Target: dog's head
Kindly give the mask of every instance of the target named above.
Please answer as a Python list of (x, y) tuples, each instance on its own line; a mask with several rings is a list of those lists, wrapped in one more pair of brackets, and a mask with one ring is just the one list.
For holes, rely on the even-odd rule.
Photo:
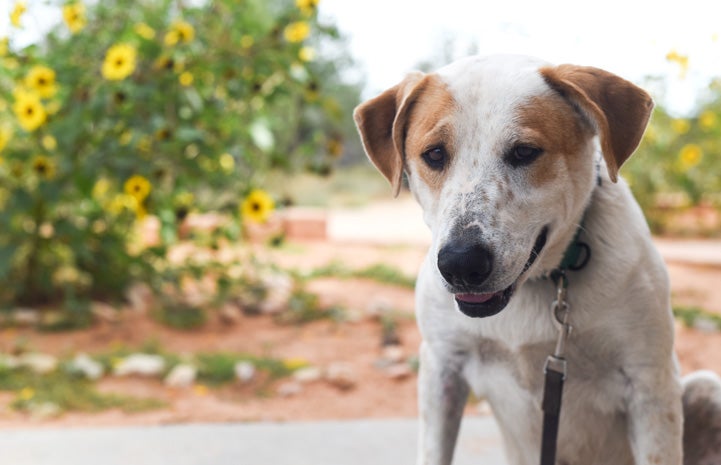
[(601, 69), (570, 65), (552, 66), (535, 59), (515, 56), (469, 57), (430, 74), (411, 73), (403, 82), (357, 107), (354, 115), (367, 155), (399, 194), (404, 170), (412, 192), (422, 207), (433, 236), (432, 255), (437, 258), (438, 275), (449, 292), (454, 293), (459, 309), (469, 316), (491, 316), (504, 308), (516, 288), (529, 277), (541, 275), (557, 266), (576, 229), (595, 185), (597, 163), (605, 164), (610, 180), (616, 181), (618, 170), (639, 144), (653, 106), (650, 97), (637, 86)]

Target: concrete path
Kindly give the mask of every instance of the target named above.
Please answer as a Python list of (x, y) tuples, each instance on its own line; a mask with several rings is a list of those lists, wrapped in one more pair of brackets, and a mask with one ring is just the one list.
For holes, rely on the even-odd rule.
[[(272, 465), (394, 465), (415, 463), (417, 422), (413, 419), (315, 422), (310, 423), (202, 424), (153, 427), (0, 431), (0, 462), (4, 465)], [(453, 465), (505, 465), (496, 425), (491, 417), (475, 417), (464, 420)]]
[[(423, 221), (421, 209), (410, 195), (404, 194), (397, 199), (384, 202), (376, 202), (364, 207), (353, 209), (337, 209), (329, 211), (327, 217), (327, 232), (329, 240), (340, 242), (378, 244), (430, 244), (431, 238), (430, 231)], [(656, 238), (655, 243), (667, 262), (695, 265), (721, 267), (721, 240), (677, 239), (666, 239)]]

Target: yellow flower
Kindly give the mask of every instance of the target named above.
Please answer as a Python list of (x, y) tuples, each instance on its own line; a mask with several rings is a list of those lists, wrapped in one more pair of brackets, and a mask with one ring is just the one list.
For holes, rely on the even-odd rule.
[(717, 114), (710, 110), (702, 112), (699, 118), (699, 123), (703, 130), (711, 130), (717, 125), (718, 119)]
[(120, 134), (119, 139), (119, 143), (121, 146), (125, 146), (129, 144), (132, 140), (133, 135), (131, 131), (129, 130), (125, 130)]
[(170, 29), (164, 39), (165, 44), (169, 46), (175, 45), (179, 42), (188, 43), (194, 39), (195, 33), (194, 27), (190, 23), (183, 21), (177, 21), (172, 24)]
[(41, 143), (44, 149), (48, 151), (52, 151), (56, 149), (57, 147), (57, 142), (55, 138), (51, 135), (47, 134), (49, 135), (44, 135), (41, 140)]
[(138, 35), (147, 40), (151, 40), (155, 38), (156, 33), (154, 29), (145, 23), (142, 22), (135, 25), (134, 30)]
[(118, 44), (111, 47), (107, 53), (101, 69), (103, 77), (109, 80), (122, 80), (131, 75), (135, 69), (136, 65), (136, 50), (132, 46), (125, 44)]
[(296, 6), (301, 9), (317, 7), (318, 3), (319, 5), (319, 0), (296, 0)]
[(180, 74), (179, 79), (180, 84), (185, 87), (191, 86), (194, 80), (194, 79), (193, 75), (189, 72), (184, 72)]
[(304, 62), (308, 62), (313, 60), (315, 57), (315, 50), (311, 47), (305, 46), (300, 49), (298, 55), (300, 60)]
[(27, 401), (31, 399), (35, 396), (35, 391), (33, 388), (29, 387), (25, 387), (20, 390), (18, 394), (18, 398), (23, 401)]
[(284, 36), (287, 41), (293, 43), (298, 43), (303, 41), (309, 36), (310, 32), (310, 27), (307, 22), (303, 21), (297, 21), (289, 24), (284, 30)]
[(69, 29), (73, 34), (78, 32), (86, 26), (85, 5), (79, 2), (65, 5), (63, 8), (63, 17), (65, 22)]
[(684, 119), (675, 119), (671, 121), (671, 125), (673, 130), (676, 134), (681, 135), (686, 134), (690, 129), (690, 124), (688, 120)]
[(697, 165), (701, 160), (703, 156), (703, 151), (698, 145), (694, 144), (687, 144), (680, 150), (679, 155), (679, 160), (682, 168), (687, 170)]
[(300, 369), (309, 365), (308, 361), (302, 358), (298, 357), (294, 357), (283, 360), (283, 364), (286, 369), (293, 371)]
[(0, 126), (0, 153), (7, 146), (10, 141), (12, 137), (12, 129), (8, 124)]
[(106, 178), (99, 178), (95, 183), (92, 189), (92, 193), (91, 194), (94, 199), (99, 200), (105, 198), (109, 192), (111, 187), (111, 182)]
[(274, 209), (274, 202), (268, 193), (259, 189), (253, 189), (243, 201), (241, 205), (241, 214), (242, 218), (255, 223), (264, 223), (268, 220)]
[(16, 27), (22, 27), (20, 22), (22, 16), (26, 10), (26, 5), (24, 1), (21, 1), (16, 3), (10, 15), (11, 24)]
[(241, 48), (246, 49), (252, 47), (255, 41), (253, 37), (250, 35), (243, 35), (240, 40), (240, 44)]
[(43, 98), (50, 98), (54, 96), (57, 91), (57, 88), (55, 80), (55, 71), (48, 67), (41, 65), (36, 65), (31, 68), (24, 80), (25, 86), (39, 94)]
[(150, 182), (144, 177), (140, 175), (133, 175), (124, 182), (124, 192), (133, 197), (140, 203), (141, 203), (147, 198), (151, 191), (152, 187)]
[(49, 158), (43, 155), (36, 155), (32, 161), (32, 168), (35, 173), (40, 177), (46, 179), (50, 179), (54, 178), (56, 170), (56, 166), (54, 162)]
[(666, 55), (667, 61), (674, 63), (678, 65), (680, 70), (680, 77), (683, 78), (685, 77), (688, 70), (689, 64), (689, 59), (687, 55), (680, 54), (675, 50), (673, 50)]
[(3, 37), (5, 38), (0, 39), (0, 57), (3, 57), (7, 54), (8, 50), (8, 46), (9, 40), (7, 37)]
[(204, 385), (200, 384), (195, 384), (192, 389), (195, 395), (199, 397), (204, 397), (208, 395), (209, 391), (208, 387)]
[(39, 95), (36, 93), (19, 90), (15, 94), (15, 102), (13, 106), (13, 110), (18, 120), (21, 127), (27, 131), (32, 132), (44, 124), (47, 118), (46, 110), (42, 104)]
[(312, 15), (317, 7), (319, 0), (296, 0), (296, 6), (300, 9), (302, 13), (308, 16)]
[(231, 154), (226, 152), (220, 155), (219, 160), (219, 164), (222, 170), (226, 172), (226, 173), (230, 173), (234, 170), (235, 166), (235, 159)]

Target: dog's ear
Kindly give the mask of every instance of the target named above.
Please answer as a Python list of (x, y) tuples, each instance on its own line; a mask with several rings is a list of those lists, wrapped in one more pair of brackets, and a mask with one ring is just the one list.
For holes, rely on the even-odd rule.
[(547, 83), (554, 89), (568, 99), (587, 115), (594, 124), (600, 137), (601, 146), (611, 179), (616, 183), (618, 171), (622, 165), (638, 147), (654, 106), (651, 98), (645, 91), (633, 84), (609, 72), (595, 68), (570, 65), (542, 68), (540, 72)]
[(424, 74), (419, 72), (409, 75), (399, 84), (387, 90), (378, 96), (359, 105), (354, 111), (354, 118), (366, 153), (375, 166), (388, 180), (392, 185), (394, 197), (398, 195), (401, 188), (404, 163), (404, 144), (406, 120), (409, 107), (421, 90)]

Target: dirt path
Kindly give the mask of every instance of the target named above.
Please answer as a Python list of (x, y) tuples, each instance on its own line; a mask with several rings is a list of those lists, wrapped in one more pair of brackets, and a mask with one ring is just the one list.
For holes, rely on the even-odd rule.
[[(171, 405), (167, 409), (139, 414), (127, 414), (117, 411), (88, 414), (69, 413), (58, 418), (36, 419), (12, 411), (6, 406), (14, 397), (6, 393), (0, 395), (0, 428), (51, 426), (154, 424), (194, 422), (319, 419), (373, 417), (406, 417), (416, 415), (415, 373), (392, 374), (384, 368), (383, 325), (378, 316), (378, 311), (391, 309), (401, 348), (394, 356), (406, 361), (415, 358), (420, 339), (413, 317), (413, 290), (360, 279), (345, 280), (322, 278), (310, 282), (310, 290), (319, 294), (323, 305), (339, 305), (345, 309), (346, 318), (343, 322), (321, 321), (299, 326), (276, 324), (270, 316), (242, 317), (232, 325), (215, 318), (200, 331), (188, 332), (174, 331), (159, 325), (142, 315), (127, 315), (120, 324), (100, 324), (90, 330), (57, 334), (39, 334), (30, 330), (8, 329), (0, 331), (0, 352), (10, 351), (19, 345), (43, 352), (64, 355), (81, 351), (96, 353), (118, 344), (137, 348), (151, 339), (168, 351), (180, 354), (207, 351), (243, 352), (283, 359), (300, 358), (322, 369), (341, 363), (350, 373), (352, 387), (341, 387), (322, 381), (303, 383), (299, 392), (284, 391), (283, 381), (264, 387), (237, 384), (216, 390), (200, 388), (173, 389), (165, 387), (160, 381), (108, 378), (99, 384), (100, 390), (163, 398)], [(335, 261), (352, 270), (383, 262), (391, 264), (409, 275), (414, 275), (423, 260), (424, 248), (420, 246), (394, 247), (321, 243), (298, 243), (272, 253), (272, 258), (281, 266), (309, 271)], [(695, 267), (672, 264), (669, 268), (672, 279), (674, 300), (677, 304), (698, 307), (721, 315), (721, 269)], [(684, 372), (704, 368), (721, 372), (721, 333), (687, 329), (677, 324), (677, 350)]]

